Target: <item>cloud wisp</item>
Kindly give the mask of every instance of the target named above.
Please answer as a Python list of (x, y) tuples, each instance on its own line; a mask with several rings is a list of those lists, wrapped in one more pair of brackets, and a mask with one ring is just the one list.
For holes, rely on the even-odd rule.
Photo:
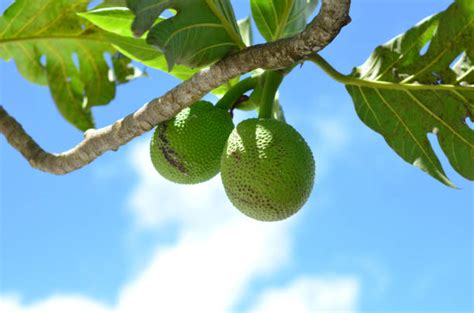
[[(138, 183), (132, 191), (128, 202), (135, 230), (151, 231), (170, 223), (177, 225), (177, 238), (171, 245), (164, 246), (157, 244), (151, 259), (135, 278), (123, 287), (114, 306), (106, 306), (92, 299), (74, 295), (55, 295), (28, 306), (22, 305), (19, 298), (4, 296), (0, 298), (0, 311), (11, 313), (38, 313), (81, 312), (95, 313), (202, 312), (233, 312), (253, 283), (260, 278), (275, 276), (292, 259), (292, 230), (298, 222), (298, 217), (277, 223), (264, 223), (253, 221), (234, 209), (226, 198), (218, 176), (205, 184), (190, 186), (181, 186), (167, 182), (155, 172), (149, 160), (147, 143), (140, 142), (131, 146), (130, 161), (138, 176)], [(290, 308), (290, 312), (329, 312), (334, 309), (340, 312), (355, 312), (359, 285), (354, 277), (312, 277), (297, 272), (295, 277), (284, 285), (267, 287), (251, 301), (249, 313), (279, 312), (284, 308)]]

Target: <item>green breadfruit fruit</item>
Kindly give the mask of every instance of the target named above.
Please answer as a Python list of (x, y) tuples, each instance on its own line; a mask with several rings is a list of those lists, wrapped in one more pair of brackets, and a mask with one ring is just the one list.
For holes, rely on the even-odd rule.
[(152, 162), (155, 168), (162, 176), (171, 181), (183, 184), (194, 184), (206, 181), (215, 176), (220, 171), (220, 160), (225, 143), (234, 126), (229, 112), (213, 106), (209, 101), (199, 101), (184, 109), (171, 120), (158, 124), (152, 139), (150, 149)]
[(313, 186), (315, 175), (315, 165), (311, 150), (300, 134), (291, 126), (283, 122), (271, 119), (250, 119), (244, 121), (237, 126), (230, 135), (224, 150), (221, 163), (221, 177), (227, 195), (235, 207), (248, 216), (261, 221), (273, 221), (285, 219), (298, 211), (308, 199)]

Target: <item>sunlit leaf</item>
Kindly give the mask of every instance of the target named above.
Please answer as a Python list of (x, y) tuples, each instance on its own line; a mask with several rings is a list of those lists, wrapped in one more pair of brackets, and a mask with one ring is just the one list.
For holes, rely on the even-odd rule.
[[(163, 53), (146, 43), (145, 36), (138, 38), (134, 37), (131, 31), (131, 26), (134, 19), (133, 13), (128, 8), (108, 8), (95, 10), (79, 14), (98, 27), (105, 31), (105, 35), (108, 41), (112, 43), (116, 49), (126, 56), (143, 64), (152, 68), (167, 72), (168, 70), (166, 59)], [(181, 65), (175, 65), (169, 73), (178, 78), (184, 80), (188, 79), (200, 69), (198, 68), (191, 68)], [(237, 78), (225, 84), (212, 92), (215, 94), (224, 94), (239, 79)]]
[(238, 25), (240, 33), (242, 37), (242, 39), (246, 46), (250, 46), (253, 45), (253, 34), (251, 26), (251, 21), (250, 16), (246, 18), (238, 21)]
[[(474, 17), (473, 10), (465, 9), (474, 7), (473, 1), (461, 1), (465, 6), (454, 3), (445, 11), (426, 19), (384, 45), (377, 48), (366, 63), (354, 70), (351, 83), (346, 86), (353, 99), (357, 113), (364, 123), (382, 135), (395, 152), (408, 162), (420, 168), (447, 185), (452, 185), (445, 173), (427, 135), (431, 133), (435, 134), (441, 148), (456, 171), (467, 179), (474, 180), (474, 131), (467, 125), (466, 118), (474, 120), (474, 69), (472, 61), (474, 60)], [(428, 45), (426, 52), (422, 48)]]
[(104, 38), (98, 29), (85, 24), (83, 20), (75, 14), (86, 10), (89, 0), (78, 0), (74, 1), (60, 0), (17, 0), (8, 8), (0, 18), (0, 57), (6, 60), (14, 60), (20, 73), (27, 79), (38, 84), (49, 85), (53, 99), (62, 115), (70, 122), (80, 129), (85, 130), (94, 126), (91, 110), (92, 106), (106, 104), (114, 98), (116, 84), (111, 78), (109, 66), (106, 62), (105, 53), (114, 54), (115, 50)]
[(259, 30), (263, 37), (268, 41), (272, 41), (291, 36), (303, 30), (307, 22), (308, 17), (312, 14), (317, 5), (318, 1), (316, 0), (251, 0), (252, 15)]
[[(132, 26), (135, 35), (140, 36), (149, 31), (147, 35), (147, 42), (164, 53), (170, 70), (176, 63), (192, 67), (199, 67), (206, 66), (220, 59), (229, 53), (239, 50), (245, 46), (242, 40), (232, 7), (229, 0), (128, 0), (127, 4), (136, 16)], [(177, 12), (174, 16), (157, 23), (155, 22), (166, 9), (172, 9)]]

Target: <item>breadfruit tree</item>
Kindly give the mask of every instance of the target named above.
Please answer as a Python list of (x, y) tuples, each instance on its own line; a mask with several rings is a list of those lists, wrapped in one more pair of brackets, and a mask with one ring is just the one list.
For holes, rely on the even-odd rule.
[[(445, 10), (427, 18), (385, 44), (376, 47), (365, 63), (346, 75), (340, 73), (318, 54), (350, 23), (350, 0), (254, 0), (250, 0), (251, 13), (249, 18), (237, 21), (230, 0), (106, 0), (91, 9), (91, 0), (15, 0), (0, 17), (0, 58), (15, 62), (19, 73), (31, 82), (49, 87), (53, 101), (63, 117), (84, 134), (84, 140), (65, 153), (46, 152), (4, 108), (0, 105), (0, 131), (9, 143), (35, 168), (53, 174), (66, 174), (90, 163), (107, 151), (114, 150), (156, 127), (150, 147), (151, 159), (159, 174), (176, 183), (192, 184), (206, 181), (220, 172), (227, 195), (234, 205), (245, 214), (256, 219), (268, 221), (284, 219), (298, 211), (303, 206), (313, 187), (316, 166), (310, 149), (301, 135), (285, 119), (278, 97), (279, 86), (295, 67), (306, 62), (314, 63), (337, 82), (345, 85), (361, 121), (383, 137), (392, 150), (407, 162), (417, 167), (447, 186), (455, 187), (445, 173), (437, 154), (428, 139), (428, 134), (435, 134), (442, 150), (454, 170), (467, 179), (474, 180), (474, 132), (468, 123), (474, 121), (474, 0), (456, 0)], [(138, 77), (135, 66), (140, 63), (181, 79), (182, 83), (125, 117), (106, 127), (95, 129), (91, 107), (107, 104), (114, 99), (116, 87)], [(255, 110), (257, 117), (234, 126), (232, 118), (234, 110)], [(255, 45), (252, 41), (252, 21), (267, 43)], [(218, 97), (215, 104), (201, 100), (209, 92)], [(112, 55), (111, 62), (106, 61), (104, 54)]]

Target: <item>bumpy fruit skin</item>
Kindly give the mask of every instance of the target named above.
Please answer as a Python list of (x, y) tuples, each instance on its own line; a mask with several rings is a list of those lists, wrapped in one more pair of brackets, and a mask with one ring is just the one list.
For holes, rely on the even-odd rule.
[(300, 134), (291, 126), (283, 122), (270, 119), (250, 119), (244, 121), (237, 126), (230, 135), (225, 147), (221, 163), (221, 177), (227, 195), (235, 207), (249, 217), (262, 221), (273, 221), (282, 220), (294, 214), (304, 205), (310, 194), (314, 183), (315, 171), (315, 165), (311, 150)]
[(215, 176), (220, 171), (220, 160), (226, 140), (234, 127), (230, 114), (224, 110), (213, 106), (209, 101), (198, 101), (190, 107), (184, 109), (172, 119), (158, 125), (152, 139), (150, 149), (152, 162), (157, 171), (168, 180), (183, 184), (194, 184), (206, 181)]

